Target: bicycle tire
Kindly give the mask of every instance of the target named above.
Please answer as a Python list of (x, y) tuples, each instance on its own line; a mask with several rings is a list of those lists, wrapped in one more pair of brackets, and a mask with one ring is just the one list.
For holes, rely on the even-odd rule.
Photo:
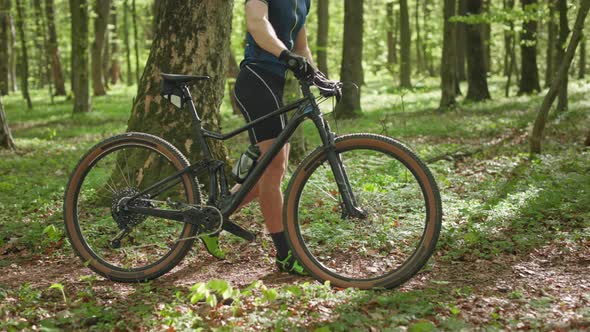
[[(342, 217), (342, 203), (327, 204), (317, 198), (324, 193), (328, 196), (335, 196), (337, 189), (330, 193), (328, 188), (338, 188), (330, 183), (330, 177), (322, 174), (319, 166), (328, 164), (325, 147), (321, 147), (309, 154), (298, 167), (292, 177), (287, 188), (283, 212), (283, 220), (290, 246), (295, 256), (312, 276), (321, 281), (328, 281), (335, 287), (365, 289), (397, 287), (415, 275), (426, 263), (433, 253), (440, 233), (442, 221), (442, 206), (439, 191), (433, 176), (423, 162), (408, 148), (398, 141), (384, 136), (369, 134), (354, 134), (338, 137), (335, 141), (335, 150), (340, 158), (362, 152), (368, 157), (351, 167), (348, 159), (343, 162), (350, 179), (353, 192), (362, 198), (366, 190), (368, 199), (358, 203), (362, 209), (364, 204), (370, 205), (374, 196), (377, 213), (385, 204), (388, 210), (382, 215), (368, 216), (368, 223)], [(392, 221), (390, 228), (399, 232), (389, 232), (389, 227), (382, 232), (380, 226), (388, 227), (388, 215), (394, 215), (387, 199), (395, 195), (385, 192), (391, 186), (391, 192), (400, 197), (415, 197), (415, 209), (424, 213), (412, 212), (411, 203), (393, 202), (402, 206), (409, 215)], [(394, 247), (391, 238), (404, 236), (404, 231), (416, 229), (415, 233), (407, 236), (415, 242), (414, 250)], [(393, 184), (396, 178), (381, 170), (371, 173), (372, 160), (384, 156), (386, 163), (374, 163), (380, 167), (388, 167), (396, 170), (401, 185)], [(381, 176), (383, 183), (374, 186), (362, 182)], [(373, 251), (367, 249), (371, 241), (384, 244)], [(402, 260), (387, 252), (399, 252), (408, 251)], [(356, 238), (366, 228), (367, 240), (361, 240)], [(341, 268), (336, 261), (341, 255), (343, 262)], [(423, 229), (420, 235), (421, 217), (424, 217)], [(346, 239), (351, 240), (350, 248), (346, 247)], [(354, 272), (358, 271), (359, 277), (350, 277)], [(303, 193), (313, 197), (304, 198)], [(374, 232), (371, 227), (375, 227), (379, 230)], [(351, 233), (349, 239), (344, 235)], [(362, 265), (366, 259), (367, 267)], [(381, 218), (385, 220), (377, 225)], [(375, 263), (369, 263), (374, 257)], [(370, 238), (379, 235), (377, 239)]]
[[(187, 240), (176, 241), (171, 247), (169, 251), (158, 260), (145, 266), (132, 268), (115, 266), (96, 253), (82, 233), (80, 219), (78, 213), (80, 201), (81, 189), (88, 174), (102, 159), (125, 148), (138, 147), (146, 149), (164, 158), (170, 162), (170, 168), (179, 171), (189, 166), (189, 162), (173, 145), (161, 138), (145, 133), (130, 132), (109, 138), (99, 143), (89, 150), (81, 159), (71, 175), (66, 190), (64, 200), (64, 217), (65, 229), (72, 247), (75, 252), (90, 269), (110, 280), (121, 282), (142, 282), (154, 279), (166, 273), (176, 266), (186, 255), (192, 247), (197, 229), (194, 225), (176, 222), (182, 229), (179, 233), (179, 239), (190, 238)], [(201, 195), (197, 180), (186, 172), (178, 184), (184, 188), (187, 204), (201, 204)]]

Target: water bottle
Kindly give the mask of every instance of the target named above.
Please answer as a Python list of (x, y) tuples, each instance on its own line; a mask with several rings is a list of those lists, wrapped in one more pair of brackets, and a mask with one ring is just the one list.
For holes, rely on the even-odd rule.
[(240, 157), (234, 166), (232, 170), (232, 174), (235, 180), (240, 184), (244, 182), (247, 177), (256, 165), (257, 161), (261, 154), (260, 148), (255, 145), (251, 145)]

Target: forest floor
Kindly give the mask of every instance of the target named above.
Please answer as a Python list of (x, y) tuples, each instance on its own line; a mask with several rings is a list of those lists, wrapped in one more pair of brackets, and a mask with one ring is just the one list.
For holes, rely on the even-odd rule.
[[(429, 163), (441, 188), (445, 218), (437, 251), (424, 270), (398, 289), (365, 291), (333, 288), (313, 280), (280, 273), (274, 267), (269, 236), (265, 235), (256, 203), (240, 212), (235, 220), (261, 235), (253, 244), (225, 234), (221, 240), (229, 255), (225, 261), (214, 260), (198, 244), (179, 266), (154, 282), (139, 284), (121, 284), (107, 281), (83, 266), (64, 238), (61, 209), (63, 192), (69, 173), (83, 153), (100, 139), (124, 131), (134, 90), (117, 86), (107, 97), (95, 98), (93, 113), (71, 116), (71, 102), (58, 98), (52, 106), (42, 91), (35, 91), (35, 110), (28, 111), (18, 96), (5, 97), (7, 116), (19, 149), (15, 154), (0, 151), (0, 330), (197, 330), (271, 330), (300, 329), (321, 331), (380, 330), (590, 330), (590, 149), (582, 144), (590, 123), (590, 102), (585, 98), (590, 82), (571, 82), (569, 110), (550, 119), (543, 154), (531, 160), (528, 155), (528, 135), (542, 96), (500, 98), (502, 85), (492, 83), (493, 101), (474, 104), (462, 103), (457, 111), (440, 114), (435, 109), (440, 94), (434, 83), (410, 92), (383, 88), (381, 82), (370, 82), (373, 92), (362, 97), (365, 115), (361, 120), (337, 122), (338, 133), (363, 131), (386, 134), (404, 141)], [(242, 120), (225, 109), (222, 115), (224, 131), (237, 127)], [(227, 293), (227, 300), (191, 302), (191, 298), (211, 292)], [(239, 137), (231, 152), (237, 156), (246, 144), (247, 137)]]

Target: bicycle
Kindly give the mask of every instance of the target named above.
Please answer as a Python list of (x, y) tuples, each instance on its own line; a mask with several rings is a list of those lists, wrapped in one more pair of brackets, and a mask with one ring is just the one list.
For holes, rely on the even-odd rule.
[[(130, 132), (109, 138), (99, 143), (84, 155), (72, 173), (65, 193), (64, 216), (66, 231), (75, 252), (92, 270), (111, 280), (121, 282), (140, 282), (157, 278), (174, 268), (186, 255), (200, 234), (213, 234), (222, 229), (249, 241), (256, 239), (254, 234), (231, 221), (230, 217), (270, 163), (303, 121), (309, 119), (314, 123), (322, 143), (299, 164), (288, 184), (283, 209), (283, 222), (293, 254), (313, 277), (337, 287), (374, 288), (393, 288), (408, 280), (422, 268), (433, 253), (441, 229), (442, 209), (438, 187), (429, 169), (408, 147), (392, 138), (373, 134), (355, 134), (336, 136), (318, 106), (328, 98), (313, 95), (313, 80), (299, 80), (303, 98), (226, 134), (205, 130), (195, 108), (189, 87), (209, 78), (205, 76), (162, 74), (162, 95), (180, 108), (187, 106), (192, 116), (196, 140), (202, 149), (202, 159), (191, 166), (178, 149), (163, 139), (149, 134)], [(227, 140), (271, 117), (293, 111), (293, 115), (268, 152), (261, 157), (238, 191), (231, 194), (225, 163), (213, 157), (207, 139)], [(198, 179), (208, 174), (208, 189)]]

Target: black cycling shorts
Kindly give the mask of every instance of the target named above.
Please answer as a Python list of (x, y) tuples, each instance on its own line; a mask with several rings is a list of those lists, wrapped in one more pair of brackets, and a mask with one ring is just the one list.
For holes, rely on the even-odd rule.
[[(246, 122), (250, 122), (274, 111), (283, 106), (282, 100), (285, 82), (285, 78), (254, 64), (247, 64), (242, 66), (236, 81), (234, 93), (238, 104), (244, 117)], [(252, 143), (253, 144), (278, 137), (281, 132), (285, 127), (287, 122), (287, 117), (285, 113), (281, 115), (273, 117), (260, 123), (249, 130), (249, 136)]]

